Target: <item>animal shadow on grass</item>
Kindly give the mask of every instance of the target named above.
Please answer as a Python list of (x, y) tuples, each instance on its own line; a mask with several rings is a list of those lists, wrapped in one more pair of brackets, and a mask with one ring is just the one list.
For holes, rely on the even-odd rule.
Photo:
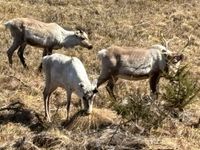
[(10, 104), (6, 106), (0, 108), (0, 125), (6, 124), (10, 122), (17, 123), (19, 123), (26, 126), (30, 128), (31, 131), (38, 132), (38, 133), (43, 131), (47, 129), (48, 128), (44, 123), (38, 113), (33, 110), (28, 109), (22, 102), (18, 101), (17, 102), (13, 102)]

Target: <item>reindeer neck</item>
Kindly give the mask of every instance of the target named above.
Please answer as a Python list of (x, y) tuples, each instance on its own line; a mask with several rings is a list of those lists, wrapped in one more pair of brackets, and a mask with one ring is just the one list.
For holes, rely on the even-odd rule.
[(75, 34), (75, 32), (73, 31), (63, 30), (62, 33), (64, 37), (71, 36)]
[(65, 31), (64, 33), (63, 46), (66, 48), (71, 48), (79, 44), (76, 35), (75, 37), (75, 32), (73, 31)]

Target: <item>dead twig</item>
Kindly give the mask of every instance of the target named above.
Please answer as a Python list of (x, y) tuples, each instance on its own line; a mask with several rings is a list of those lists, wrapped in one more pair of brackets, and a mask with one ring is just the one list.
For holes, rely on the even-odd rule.
[(111, 137), (108, 143), (109, 146), (110, 144), (111, 143), (113, 139), (120, 127), (121, 127), (122, 123), (123, 120), (121, 119), (119, 123), (119, 124), (114, 132)]

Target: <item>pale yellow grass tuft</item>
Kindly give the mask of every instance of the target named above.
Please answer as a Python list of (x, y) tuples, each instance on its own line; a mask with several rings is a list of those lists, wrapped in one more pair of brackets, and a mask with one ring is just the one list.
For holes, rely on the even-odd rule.
[(117, 116), (117, 114), (111, 110), (107, 109), (103, 109), (93, 108), (93, 110), (91, 114), (89, 115), (84, 115), (84, 112), (82, 111), (77, 112), (69, 121), (68, 123), (67, 121), (66, 128), (69, 130), (80, 130), (80, 131), (92, 129), (99, 129), (103, 127), (105, 127), (109, 125), (113, 125), (117, 124), (117, 121), (115, 120), (119, 120), (119, 116)]

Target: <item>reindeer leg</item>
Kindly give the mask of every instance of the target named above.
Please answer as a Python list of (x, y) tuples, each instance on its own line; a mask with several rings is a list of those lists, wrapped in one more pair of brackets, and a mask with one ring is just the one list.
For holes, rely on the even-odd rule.
[(12, 57), (15, 50), (21, 45), (21, 41), (16, 38), (13, 40), (13, 43), (10, 47), (7, 52), (8, 60), (11, 67), (13, 62), (12, 60)]
[(83, 101), (80, 97), (79, 101), (79, 105), (81, 110), (85, 107), (83, 105)]
[(107, 85), (106, 88), (109, 94), (113, 100), (116, 100), (116, 98), (114, 94), (113, 89), (115, 84), (118, 79), (117, 77), (111, 77), (113, 78), (109, 78), (111, 79), (109, 80)]
[(67, 93), (67, 120), (69, 120), (69, 115), (70, 117), (69, 113), (70, 111), (71, 97), (72, 91), (70, 90), (68, 90)]
[[(43, 50), (43, 54), (42, 57), (46, 56), (47, 55), (51, 55), (52, 53), (53, 48), (46, 48)], [(41, 62), (38, 68), (38, 72), (41, 72), (42, 70), (42, 62)]]
[(160, 74), (158, 73), (154, 73), (150, 78), (150, 85), (151, 93), (151, 97), (153, 97), (153, 99), (157, 99), (158, 97), (158, 83), (160, 78)]
[(26, 66), (24, 55), (23, 57), (25, 46), (26, 48), (26, 43), (23, 43), (18, 50), (17, 55), (18, 53), (18, 57), (19, 57), (22, 64), (24, 68), (28, 69), (27, 64)]
[(49, 104), (50, 92), (49, 94), (48, 89), (46, 86), (43, 92), (44, 103), (45, 113), (45, 119), (46, 117), (48, 121), (51, 122), (51, 120), (49, 114), (49, 107), (48, 102)]
[(46, 117), (48, 121), (51, 122), (50, 116), (49, 113), (50, 115), (49, 105), (50, 97), (53, 92), (54, 91), (55, 91), (57, 87), (55, 86), (57, 85), (51, 86), (51, 80), (50, 76), (46, 76), (45, 87), (43, 93), (44, 100), (45, 114), (45, 119)]
[(99, 76), (97, 84), (97, 88), (101, 85), (107, 81), (108, 81), (107, 86), (106, 84), (106, 89), (110, 96), (113, 100), (116, 100), (116, 98), (113, 91), (114, 85), (118, 78), (114, 77), (110, 77), (112, 76), (108, 74), (110, 73), (105, 73), (107, 72), (103, 73)]
[(111, 78), (111, 75), (108, 73), (106, 73), (108, 72), (103, 70), (98, 78), (97, 84), (97, 88), (101, 85), (107, 81)]
[[(46, 47), (43, 51), (42, 57), (46, 56), (48, 53), (48, 49)], [(42, 62), (41, 62), (38, 68), (38, 72), (41, 72), (42, 70)]]

